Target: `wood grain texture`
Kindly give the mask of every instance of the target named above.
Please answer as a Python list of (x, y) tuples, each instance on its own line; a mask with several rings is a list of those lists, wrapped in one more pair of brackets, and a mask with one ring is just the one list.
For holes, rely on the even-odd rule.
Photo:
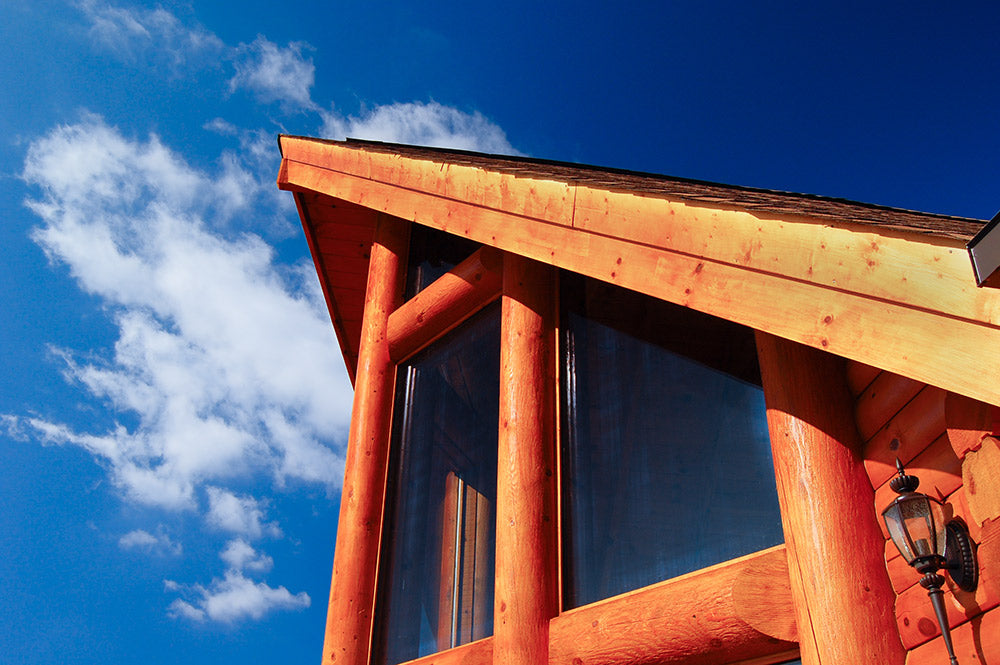
[(406, 662), (402, 665), (493, 665), (493, 637), (483, 639), (450, 649)]
[[(932, 300), (918, 306), (898, 300), (876, 298), (869, 294), (791, 277), (778, 270), (753, 269), (743, 264), (684, 252), (675, 247), (654, 246), (574, 227), (570, 218), (555, 222), (469, 202), (476, 197), (458, 199), (416, 191), (359, 175), (286, 159), (284, 188), (317, 191), (579, 273), (718, 316), (779, 336), (986, 401), (1000, 401), (1000, 327), (976, 318), (966, 319), (934, 310)], [(997, 302), (972, 305), (970, 312), (1000, 305), (1000, 294), (982, 294), (982, 288), (972, 298), (995, 298)], [(528, 211), (546, 207), (545, 202), (530, 205)], [(650, 224), (649, 218), (635, 223)]]
[(858, 396), (855, 416), (858, 429), (863, 441), (868, 441), (912, 399), (917, 395), (924, 386), (918, 381), (890, 372), (884, 371)]
[(982, 525), (988, 520), (1000, 519), (1000, 440), (991, 436), (986, 436), (978, 450), (970, 451), (966, 454), (962, 463), (962, 479), (971, 517), (977, 524)]
[[(329, 237), (320, 235), (309, 204), (315, 202), (316, 196), (312, 194), (295, 193), (294, 198), (306, 239), (312, 255), (322, 291), (351, 382), (356, 383), (357, 358), (360, 341), (360, 324), (344, 315), (345, 286), (349, 288), (365, 278), (334, 271), (324, 258), (322, 250), (323, 244), (329, 241)], [(369, 250), (377, 213), (371, 210), (350, 206), (364, 211), (367, 225), (350, 227), (359, 230), (360, 242), (366, 242)]]
[(764, 552), (752, 559), (748, 559), (745, 567), (738, 575), (733, 586), (732, 594), (737, 616), (752, 627), (765, 635), (789, 642), (798, 642), (798, 633), (793, 599), (789, 580), (787, 554), (783, 545)]
[(905, 561), (892, 541), (887, 539), (885, 551), (886, 566), (893, 589), (898, 594), (910, 587), (918, 583), (919, 577), (911, 566)]
[(866, 443), (864, 450), (865, 466), (874, 487), (880, 487), (898, 472), (894, 462), (898, 457), (904, 464), (908, 464), (945, 433), (945, 402), (947, 392), (933, 386), (923, 386), (914, 398), (907, 403)]
[(962, 520), (966, 525), (970, 531), (970, 535), (975, 542), (982, 542), (983, 532), (983, 526), (973, 518), (970, 508), (965, 487), (963, 486), (951, 494), (948, 498), (946, 507), (950, 512), (949, 517), (956, 517)]
[(906, 302), (917, 306), (933, 302), (953, 316), (969, 318), (987, 317), (1000, 324), (996, 298), (975, 288), (970, 262), (960, 243), (950, 239), (921, 237), (852, 223), (849, 217), (835, 222), (802, 214), (805, 204), (781, 214), (742, 210), (737, 200), (710, 197), (700, 201), (673, 199), (648, 192), (635, 193), (545, 178), (432, 159), (420, 159), (344, 146), (308, 144), (308, 140), (281, 137), (285, 161), (309, 163), (392, 186), (556, 224), (574, 225), (591, 233), (610, 235), (756, 270), (781, 271), (793, 279), (861, 292), (876, 298)]
[(985, 436), (1000, 432), (1000, 408), (995, 406), (954, 393), (949, 393), (945, 403), (945, 418), (948, 435), (952, 446), (959, 458), (963, 458), (968, 451), (978, 449)]
[[(651, 665), (668, 662), (689, 665), (743, 661), (786, 653), (793, 648), (794, 622), (786, 567), (780, 562), (786, 558), (783, 545), (563, 613), (552, 620), (549, 665)], [(782, 638), (759, 631), (751, 622), (763, 627), (777, 629)], [(766, 584), (760, 585), (762, 571), (772, 571)]]
[(759, 332), (756, 335), (776, 477), (803, 663), (807, 665), (855, 665), (859, 663), (902, 664), (904, 656), (893, 613), (894, 594), (884, 564), (884, 541), (873, 510), (874, 493), (862, 462), (860, 441), (853, 421), (854, 403), (849, 393), (842, 359)]
[(367, 665), (369, 658), (390, 434), (395, 366), (390, 359), (386, 339), (388, 316), (400, 304), (409, 231), (409, 224), (383, 215), (379, 221), (372, 249), (364, 318), (346, 462), (322, 661), (326, 665)]
[(396, 363), (401, 362), (413, 353), (442, 336), (480, 309), (498, 297), (502, 286), (502, 256), (501, 251), (485, 246), (421, 291), (390, 315), (388, 325), (388, 340), (390, 355)]
[[(1000, 610), (994, 609), (960, 625), (952, 631), (952, 638), (957, 659), (961, 665), (1000, 665)], [(905, 665), (944, 665), (949, 662), (947, 652), (942, 639), (936, 639), (908, 652)]]
[(538, 665), (548, 659), (549, 620), (558, 613), (555, 466), (555, 304), (551, 267), (510, 254), (504, 256), (502, 309), (496, 537), (496, 576), (494, 618), (494, 664), (499, 665)]
[(856, 397), (860, 395), (878, 376), (882, 372), (879, 368), (859, 362), (852, 361), (847, 363), (847, 382), (852, 395)]

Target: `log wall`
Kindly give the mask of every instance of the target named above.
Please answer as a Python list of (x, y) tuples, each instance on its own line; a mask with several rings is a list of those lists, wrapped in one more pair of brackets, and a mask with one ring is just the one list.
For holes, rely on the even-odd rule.
[[(865, 467), (876, 494), (873, 509), (878, 516), (896, 495), (887, 484), (895, 472), (896, 456), (905, 464), (908, 473), (920, 477), (920, 490), (944, 502), (947, 511), (967, 524), (974, 540), (979, 544), (980, 581), (976, 592), (960, 591), (949, 582), (944, 596), (957, 658), (961, 664), (1000, 664), (1000, 474), (1000, 442), (995, 437), (1000, 408), (859, 363), (850, 361), (847, 372), (849, 385), (854, 398), (857, 427), (864, 442)], [(905, 562), (889, 539), (881, 519), (879, 523), (886, 541), (885, 561), (895, 596), (895, 615), (900, 638), (907, 651), (906, 665), (928, 665), (947, 662), (945, 649), (927, 592), (918, 584), (919, 574)]]

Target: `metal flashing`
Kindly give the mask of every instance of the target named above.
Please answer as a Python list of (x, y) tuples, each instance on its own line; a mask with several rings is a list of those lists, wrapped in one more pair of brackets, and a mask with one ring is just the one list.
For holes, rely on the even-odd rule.
[(966, 244), (972, 262), (978, 286), (1000, 287), (1000, 274), (998, 270), (1000, 266), (1000, 230), (996, 230), (1000, 224), (1000, 211)]

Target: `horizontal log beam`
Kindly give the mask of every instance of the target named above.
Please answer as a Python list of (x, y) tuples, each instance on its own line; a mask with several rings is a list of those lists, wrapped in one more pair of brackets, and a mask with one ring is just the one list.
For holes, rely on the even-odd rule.
[(469, 316), (499, 297), (502, 284), (502, 253), (494, 248), (483, 247), (450, 271), (436, 280), (404, 304), (389, 316), (387, 333), (390, 355), (395, 362), (401, 362), (413, 353), (439, 338), (458, 325)]
[(988, 402), (1000, 404), (1000, 328), (897, 301), (886, 300), (832, 285), (811, 283), (795, 277), (605, 235), (409, 189), (288, 159), (286, 151), (280, 186), (290, 190), (313, 190), (492, 246), (730, 320), (760, 330)]
[[(785, 546), (779, 546), (560, 614), (549, 621), (548, 665), (641, 665), (665, 662), (681, 665), (694, 665), (723, 662), (746, 665), (766, 665), (794, 660), (798, 653)], [(495, 638), (491, 637), (411, 661), (403, 665), (492, 665)]]
[[(771, 549), (563, 613), (552, 620), (550, 626), (549, 665), (651, 665), (665, 662), (688, 665), (745, 661), (795, 650), (796, 634), (784, 545)], [(761, 584), (759, 572), (770, 569), (771, 575), (766, 584)]]
[(550, 223), (561, 224), (747, 268), (769, 272), (779, 271), (791, 278), (919, 307), (931, 307), (955, 317), (980, 320), (1000, 325), (1000, 294), (978, 287), (962, 240), (925, 235), (914, 241), (915, 233), (788, 212), (749, 211), (733, 203), (695, 201), (618, 191), (491, 170), (329, 144), (291, 137), (281, 138), (284, 159), (323, 166), (350, 175), (430, 195), (456, 200)]
[(493, 655), (493, 637), (483, 639), (406, 662), (402, 665), (492, 665)]

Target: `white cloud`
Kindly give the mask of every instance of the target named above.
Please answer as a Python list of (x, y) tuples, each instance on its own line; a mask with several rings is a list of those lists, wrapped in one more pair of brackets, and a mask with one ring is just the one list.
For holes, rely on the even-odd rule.
[(315, 68), (311, 58), (305, 57), (302, 52), (312, 48), (303, 42), (293, 42), (284, 48), (268, 40), (262, 35), (258, 35), (254, 42), (237, 46), (235, 63), (236, 73), (229, 83), (232, 92), (242, 87), (253, 92), (263, 103), (280, 102), (291, 108), (314, 110), (315, 106), (311, 99), (310, 91), (315, 79)]
[(118, 542), (120, 548), (124, 550), (136, 550), (148, 553), (178, 555), (182, 554), (182, 547), (180, 543), (176, 543), (167, 535), (164, 527), (160, 524), (155, 535), (142, 529), (134, 530), (123, 535)]
[(208, 620), (225, 623), (230, 623), (247, 618), (259, 619), (269, 612), (277, 610), (297, 610), (309, 607), (312, 601), (306, 592), (292, 594), (283, 586), (273, 588), (263, 582), (258, 583), (244, 576), (242, 572), (234, 568), (229, 568), (222, 579), (215, 578), (207, 588), (200, 585), (184, 586), (168, 580), (164, 587), (169, 591), (177, 591), (186, 595), (188, 599), (176, 598), (169, 607), (168, 612), (172, 617), (198, 621)]
[(258, 552), (241, 537), (230, 541), (220, 554), (220, 558), (227, 563), (230, 569), (239, 570), (246, 570), (254, 572), (267, 572), (273, 565), (273, 559), (269, 556)]
[(203, 124), (203, 129), (225, 136), (235, 136), (239, 133), (239, 129), (230, 122), (220, 117), (217, 117)]
[(137, 502), (175, 508), (194, 508), (197, 488), (266, 470), (279, 486), (290, 480), (324, 483), (332, 491), (340, 484), (351, 393), (324, 306), (316, 295), (315, 277), (301, 266), (291, 270), (277, 266), (271, 248), (258, 237), (247, 233), (225, 237), (218, 224), (232, 213), (224, 208), (259, 211), (267, 196), (256, 195), (251, 184), (235, 195), (230, 181), (243, 181), (246, 167), (223, 160), (218, 174), (196, 171), (154, 137), (142, 141), (128, 139), (92, 115), (76, 125), (58, 127), (30, 145), (23, 177), (42, 192), (28, 204), (43, 222), (33, 236), (53, 261), (66, 265), (82, 289), (102, 299), (120, 333), (112, 353), (82, 360), (71, 350), (56, 349), (66, 376), (137, 424), (114, 424), (102, 431), (82, 432), (49, 418), (14, 418), (5, 422), (9, 430), (31, 431), (43, 441), (81, 446), (105, 464), (114, 483)]
[(156, 61), (164, 60), (175, 69), (193, 60), (200, 63), (210, 63), (226, 50), (223, 42), (214, 34), (197, 25), (186, 25), (173, 14), (163, 8), (151, 9), (129, 9), (91, 0), (83, 0), (77, 4), (89, 23), (89, 34), (96, 44), (110, 51), (124, 60), (134, 61), (146, 55)]
[(334, 111), (320, 111), (324, 123), (320, 134), (326, 138), (343, 139), (348, 137), (435, 147), (469, 150), (498, 154), (519, 154), (508, 141), (502, 129), (477, 111), (469, 113), (434, 102), (410, 102), (377, 106), (358, 117), (345, 117)]
[(209, 508), (206, 518), (207, 522), (214, 527), (231, 533), (244, 535), (252, 539), (260, 538), (264, 534), (278, 538), (282, 533), (276, 522), (266, 523), (264, 512), (259, 502), (251, 496), (239, 496), (227, 490), (215, 487), (208, 487)]

